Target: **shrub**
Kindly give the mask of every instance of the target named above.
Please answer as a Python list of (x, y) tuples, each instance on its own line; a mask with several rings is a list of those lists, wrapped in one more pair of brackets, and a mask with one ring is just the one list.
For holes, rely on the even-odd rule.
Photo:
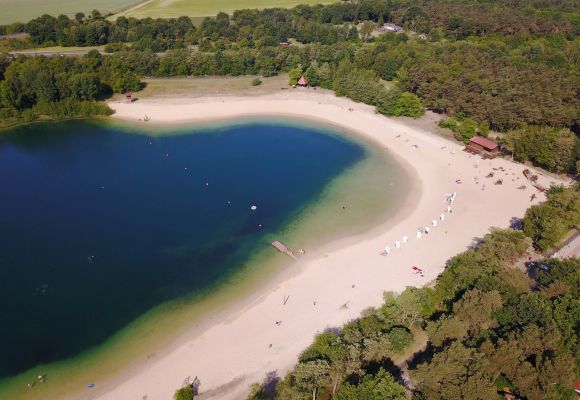
[(456, 139), (466, 143), (473, 137), (477, 135), (487, 137), (489, 130), (489, 126), (487, 122), (484, 122), (478, 125), (473, 119), (461, 116), (454, 118), (444, 119), (439, 122), (439, 126), (450, 130), (453, 132)]
[(258, 86), (262, 84), (262, 80), (261, 82), (260, 78), (256, 77), (257, 78), (252, 79), (251, 84), (253, 86)]
[(530, 207), (526, 212), (523, 223), (523, 229), (525, 234), (532, 239), (535, 247), (542, 251), (546, 250), (558, 243), (570, 229), (574, 228), (580, 224), (580, 188), (578, 184), (573, 187), (564, 191), (558, 187), (551, 189), (548, 194), (548, 201), (542, 204)]
[(193, 400), (194, 398), (194, 392), (191, 386), (187, 386), (180, 389), (176, 390), (174, 396), (174, 400)]

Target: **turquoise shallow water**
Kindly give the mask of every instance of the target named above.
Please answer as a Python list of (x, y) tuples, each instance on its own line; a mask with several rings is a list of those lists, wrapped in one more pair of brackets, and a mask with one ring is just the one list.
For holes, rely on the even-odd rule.
[(268, 246), (267, 235), (280, 229), (288, 217), (316, 198), (331, 179), (364, 158), (365, 150), (354, 143), (323, 132), (313, 133), (314, 128), (259, 122), (185, 134), (152, 136), (125, 132), (111, 125), (76, 121), (63, 123), (30, 125), (3, 134), (0, 140), (0, 227), (0, 378), (6, 378), (37, 366), (68, 358), (100, 343), (155, 306), (200, 290), (227, 277), (254, 251)]

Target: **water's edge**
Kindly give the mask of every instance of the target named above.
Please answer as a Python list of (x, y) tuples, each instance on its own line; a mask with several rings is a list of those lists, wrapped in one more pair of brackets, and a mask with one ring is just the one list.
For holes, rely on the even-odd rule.
[[(17, 376), (0, 381), (0, 398), (32, 398), (41, 394), (44, 399), (54, 399), (88, 397), (87, 383), (95, 383), (96, 387), (92, 395), (141, 368), (145, 368), (149, 362), (178, 346), (184, 338), (203, 330), (235, 311), (240, 312), (244, 305), (250, 304), (270, 288), (272, 283), (297, 272), (285, 257), (273, 251), (268, 242), (282, 240), (294, 249), (306, 248), (314, 257), (322, 246), (338, 239), (361, 234), (392, 217), (398, 205), (406, 199), (411, 184), (407, 171), (375, 144), (345, 130), (319, 122), (296, 118), (252, 117), (194, 125), (194, 129), (226, 129), (236, 125), (260, 122), (305, 126), (358, 144), (365, 149), (366, 157), (328, 183), (321, 196), (284, 222), (284, 228), (268, 239), (234, 274), (200, 292), (156, 307), (140, 317), (102, 344), (70, 359), (35, 368)], [(47, 374), (47, 381), (40, 390), (26, 391), (26, 384), (39, 374)], [(336, 217), (336, 211), (345, 201), (350, 206), (344, 217)], [(148, 129), (147, 134), (162, 135), (168, 126)], [(127, 123), (107, 122), (125, 128), (128, 132), (136, 130)], [(191, 133), (192, 124), (182, 124), (184, 133)], [(142, 134), (144, 127), (140, 125), (138, 129)]]

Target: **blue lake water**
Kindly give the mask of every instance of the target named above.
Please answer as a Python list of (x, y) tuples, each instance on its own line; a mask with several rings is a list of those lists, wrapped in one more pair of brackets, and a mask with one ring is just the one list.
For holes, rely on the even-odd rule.
[(281, 228), (291, 215), (316, 198), (330, 180), (365, 157), (365, 150), (357, 144), (312, 127), (258, 122), (221, 128), (152, 135), (125, 132), (121, 128), (101, 122), (72, 122), (31, 125), (0, 134), (0, 378), (11, 376), (36, 366), (70, 357), (100, 343), (155, 306), (205, 288), (225, 278), (255, 251), (269, 245), (264, 236)]

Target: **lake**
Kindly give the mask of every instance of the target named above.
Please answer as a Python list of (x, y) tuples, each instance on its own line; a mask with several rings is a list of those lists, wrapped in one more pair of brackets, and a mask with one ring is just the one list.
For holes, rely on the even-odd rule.
[[(270, 245), (272, 238), (289, 238), (288, 231), (314, 203), (320, 209), (313, 214), (336, 214), (344, 200), (355, 206), (365, 195), (328, 193), (330, 184), (370, 159), (368, 148), (326, 127), (280, 121), (259, 120), (197, 129), (180, 127), (155, 131), (132, 129), (102, 122), (83, 121), (28, 125), (4, 132), (0, 138), (0, 310), (0, 381), (10, 384), (10, 378), (38, 366), (71, 359), (87, 350), (98, 346), (152, 309), (219, 285), (240, 270), (254, 254), (265, 253), (280, 257)], [(375, 205), (389, 199), (389, 190), (382, 189), (370, 178), (367, 185)], [(311, 225), (303, 237), (313, 242), (325, 233)], [(390, 205), (380, 204), (374, 213), (367, 209), (365, 214), (377, 216)], [(379, 178), (397, 180), (395, 173)]]

